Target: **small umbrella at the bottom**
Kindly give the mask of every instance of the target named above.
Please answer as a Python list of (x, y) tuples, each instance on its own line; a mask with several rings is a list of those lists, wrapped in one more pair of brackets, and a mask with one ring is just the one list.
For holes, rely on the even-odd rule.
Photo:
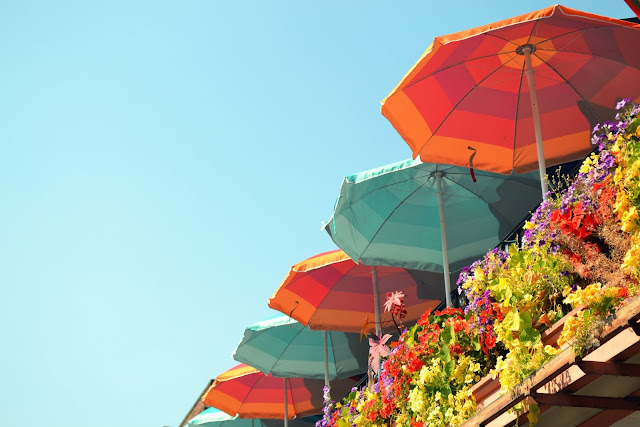
[[(280, 421), (271, 419), (242, 419), (231, 416), (220, 410), (212, 407), (205, 410), (187, 422), (186, 427), (272, 427), (276, 427)], [(311, 427), (314, 421), (302, 419), (291, 420), (290, 427)]]
[[(317, 379), (287, 378), (276, 378), (270, 375), (266, 375), (255, 368), (244, 364), (240, 364), (218, 376), (203, 398), (205, 405), (215, 407), (233, 416), (237, 415), (241, 418), (261, 418), (284, 419), (286, 424), (288, 419), (322, 413), (324, 403), (323, 394), (324, 381)], [(336, 395), (345, 395), (358, 382), (354, 377), (332, 381), (330, 386)]]
[(362, 374), (367, 371), (367, 359), (369, 347), (367, 340), (362, 341), (359, 334), (336, 331), (324, 331), (312, 330), (286, 315), (279, 314), (253, 324), (246, 328), (243, 339), (234, 352), (233, 356), (235, 360), (252, 366), (267, 374), (272, 374), (277, 377), (296, 377), (324, 379), (327, 384), (330, 379), (341, 378)]

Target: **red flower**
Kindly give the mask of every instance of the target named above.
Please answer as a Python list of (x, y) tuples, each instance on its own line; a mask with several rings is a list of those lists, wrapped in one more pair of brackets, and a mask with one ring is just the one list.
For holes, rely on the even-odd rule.
[(492, 335), (494, 334), (487, 334), (486, 338), (485, 339), (485, 344), (488, 350), (494, 347), (495, 347), (496, 342), (496, 338)]

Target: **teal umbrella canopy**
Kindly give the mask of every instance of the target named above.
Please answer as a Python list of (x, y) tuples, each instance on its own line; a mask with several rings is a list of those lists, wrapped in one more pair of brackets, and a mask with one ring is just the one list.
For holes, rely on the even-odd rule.
[(278, 377), (296, 377), (320, 379), (325, 377), (324, 342), (323, 334), (326, 333), (327, 345), (328, 379), (344, 378), (367, 372), (369, 344), (366, 338), (361, 341), (359, 334), (336, 331), (328, 331), (312, 330), (286, 315), (277, 315), (256, 323), (246, 328), (243, 339), (234, 352), (233, 359), (254, 367), (265, 373)]
[[(187, 422), (185, 427), (277, 427), (281, 427), (283, 420), (263, 419), (244, 419), (233, 417), (218, 409), (213, 407), (205, 410)], [(314, 424), (312, 420), (307, 421), (303, 419), (288, 420), (289, 426), (294, 427), (309, 427)]]
[(473, 182), (469, 169), (448, 165), (424, 163), (416, 159), (401, 162), (345, 177), (340, 190), (340, 194), (332, 217), (325, 227), (334, 242), (352, 258), (366, 265), (383, 265), (438, 272), (445, 271), (437, 189), (438, 173), (441, 182), (449, 271), (456, 271), (473, 262), (510, 234), (540, 202), (540, 180), (536, 172), (520, 175), (503, 175), (476, 170), (477, 182)]

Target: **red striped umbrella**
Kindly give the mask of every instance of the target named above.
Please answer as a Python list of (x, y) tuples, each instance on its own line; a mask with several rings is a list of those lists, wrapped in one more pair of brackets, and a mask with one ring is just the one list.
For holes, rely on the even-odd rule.
[(424, 162), (469, 166), (488, 171), (509, 174), (515, 169), (519, 174), (537, 169), (544, 178), (545, 162), (550, 166), (582, 158), (591, 150), (590, 133), (595, 124), (614, 119), (616, 102), (624, 98), (640, 99), (640, 25), (576, 10), (557, 5), (524, 15), (465, 31), (435, 38), (432, 44), (397, 86), (382, 102), (382, 112), (412, 149), (414, 158), (419, 155)]
[[(205, 395), (203, 399), (205, 405), (215, 407), (233, 416), (237, 415), (241, 418), (256, 418), (289, 419), (321, 413), (324, 404), (323, 397), (324, 380), (315, 379), (289, 378), (276, 378), (271, 375), (266, 375), (255, 368), (244, 364), (240, 364), (218, 376)], [(331, 381), (331, 389), (338, 395), (346, 395), (357, 381), (353, 378)]]
[(404, 323), (409, 324), (416, 321), (425, 311), (438, 305), (444, 298), (442, 274), (396, 267), (376, 266), (367, 266), (355, 262), (340, 249), (314, 256), (293, 266), (278, 290), (269, 298), (269, 306), (286, 314), (313, 329), (358, 332), (372, 330), (378, 325), (382, 328), (393, 329), (394, 325), (390, 313), (385, 313), (380, 319), (380, 300), (385, 301), (387, 292), (401, 291), (405, 294), (404, 300), (407, 311)]

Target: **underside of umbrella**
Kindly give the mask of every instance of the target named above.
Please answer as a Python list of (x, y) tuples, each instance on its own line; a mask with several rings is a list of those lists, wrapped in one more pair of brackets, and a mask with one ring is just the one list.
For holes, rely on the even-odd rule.
[[(215, 407), (233, 416), (237, 414), (239, 418), (254, 418), (291, 419), (295, 417), (303, 417), (320, 413), (323, 406), (323, 393), (324, 381), (313, 379), (291, 378), (283, 379), (264, 374), (251, 366), (241, 364), (218, 376), (203, 398), (205, 405)], [(334, 381), (330, 384), (337, 394), (346, 394), (357, 381), (353, 377)]]
[[(357, 264), (342, 251), (338, 250), (315, 256), (293, 266), (290, 272), (278, 289), (269, 299), (270, 307), (290, 316), (312, 329), (345, 331), (358, 333), (362, 331), (371, 332), (376, 328), (376, 318), (371, 266)], [(405, 324), (416, 321), (424, 312), (437, 306), (444, 297), (441, 274), (414, 271), (399, 267), (377, 266), (376, 271), (378, 282), (378, 301), (385, 301), (387, 292), (400, 291), (404, 293), (407, 312)], [(383, 329), (394, 331), (395, 327), (390, 313), (380, 313), (380, 323)]]
[(509, 176), (477, 170), (475, 183), (468, 169), (454, 166), (424, 163), (419, 160), (408, 160), (349, 176), (344, 179), (332, 218), (324, 227), (333, 241), (349, 255), (367, 265), (397, 266), (440, 273), (444, 272), (441, 218), (441, 209), (438, 196), (437, 176), (441, 176), (442, 198), (447, 240), (447, 254), (451, 271), (458, 271), (492, 249), (514, 230), (539, 203), (539, 180), (536, 173)]
[[(591, 150), (590, 131), (598, 122), (614, 119), (616, 102), (624, 98), (640, 99), (640, 28), (637, 24), (583, 12), (556, 5), (539, 11), (462, 32), (436, 38), (428, 49), (398, 85), (382, 102), (382, 112), (411, 148), (415, 157), (419, 155), (423, 161), (459, 165), (506, 174), (527, 172), (538, 169), (537, 140), (543, 142), (543, 159), (551, 166), (582, 158)], [(527, 60), (530, 56), (531, 69), (527, 78)]]
[(336, 331), (322, 331), (312, 330), (286, 315), (278, 315), (256, 323), (247, 327), (242, 340), (234, 352), (233, 356), (235, 360), (252, 366), (267, 374), (271, 374), (276, 377), (300, 377), (330, 380), (362, 374), (367, 371), (368, 342), (361, 340), (359, 334)]

